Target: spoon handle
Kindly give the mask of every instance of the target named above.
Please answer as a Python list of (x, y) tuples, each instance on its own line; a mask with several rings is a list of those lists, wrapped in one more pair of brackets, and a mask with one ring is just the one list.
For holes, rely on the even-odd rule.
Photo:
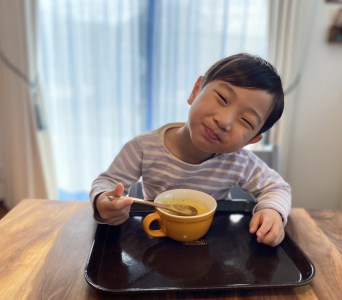
[(149, 205), (155, 207), (163, 208), (165, 209), (169, 209), (169, 205), (160, 203), (154, 202), (151, 200), (145, 200), (133, 197), (126, 197), (128, 198), (132, 200), (133, 200), (134, 203), (137, 203)]
[(159, 203), (152, 200), (145, 200), (133, 197), (126, 196), (116, 197), (108, 195), (109, 196), (107, 196), (109, 200), (118, 199), (131, 199), (133, 202), (147, 205), (160, 208), (166, 209), (175, 213), (182, 216), (192, 216), (197, 215), (197, 210), (195, 207), (188, 205), (177, 204), (177, 207), (172, 205)]
[(154, 202), (151, 200), (145, 200), (133, 197), (125, 196), (117, 197), (109, 196), (107, 197), (111, 200), (118, 199), (131, 199), (134, 203), (138, 203), (147, 205), (155, 207), (164, 208), (168, 208), (168, 205)]

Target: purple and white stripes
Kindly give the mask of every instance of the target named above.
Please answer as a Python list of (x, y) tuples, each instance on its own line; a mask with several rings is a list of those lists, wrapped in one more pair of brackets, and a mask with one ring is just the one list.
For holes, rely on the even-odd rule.
[(178, 123), (172, 123), (152, 132), (137, 137), (128, 142), (122, 149), (109, 168), (95, 179), (90, 193), (91, 201), (101, 192), (113, 190), (116, 184), (120, 182), (125, 186), (126, 193), (133, 182), (142, 179), (143, 192), (145, 199), (153, 199), (160, 193), (169, 189), (184, 188), (195, 189), (208, 193), (218, 200), (228, 198), (232, 187), (237, 183), (244, 190), (253, 194), (257, 200), (256, 210), (263, 208), (273, 208), (281, 214), (285, 224), (291, 207), (291, 191), (289, 186), (278, 173), (268, 167), (263, 161), (250, 151), (245, 149), (232, 153), (219, 154), (200, 164), (194, 165), (186, 163), (173, 156), (165, 147), (163, 141), (164, 133), (168, 128), (183, 125)]

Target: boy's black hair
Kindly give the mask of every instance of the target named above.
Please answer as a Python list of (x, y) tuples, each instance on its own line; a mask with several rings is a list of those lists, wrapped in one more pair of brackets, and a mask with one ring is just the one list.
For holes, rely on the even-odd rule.
[(284, 94), (281, 79), (276, 70), (271, 64), (260, 57), (244, 53), (233, 55), (218, 61), (207, 71), (202, 80), (201, 89), (210, 82), (214, 80), (222, 80), (238, 87), (263, 90), (267, 91), (271, 95), (273, 96), (273, 105), (270, 113), (268, 117), (257, 135), (267, 131), (269, 129), (280, 119), (284, 109)]

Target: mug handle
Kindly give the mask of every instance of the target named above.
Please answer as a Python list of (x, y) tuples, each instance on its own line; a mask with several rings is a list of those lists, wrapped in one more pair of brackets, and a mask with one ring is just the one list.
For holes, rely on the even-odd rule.
[(160, 215), (156, 212), (149, 214), (143, 219), (143, 228), (144, 230), (149, 236), (154, 237), (164, 237), (168, 236), (166, 234), (161, 228), (159, 229), (154, 230), (150, 229), (150, 226), (153, 221), (158, 221), (158, 224), (160, 224), (159, 221), (161, 220)]

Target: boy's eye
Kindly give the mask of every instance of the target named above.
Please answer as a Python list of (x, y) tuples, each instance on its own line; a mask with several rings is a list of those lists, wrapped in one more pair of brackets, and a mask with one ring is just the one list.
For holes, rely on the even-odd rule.
[(221, 94), (217, 92), (218, 97), (219, 95), (220, 100), (224, 102), (224, 103), (228, 103), (227, 102), (226, 98), (221, 95)]
[(242, 122), (247, 126), (252, 129), (254, 129), (254, 127), (252, 123), (252, 122), (245, 118), (241, 118)]

